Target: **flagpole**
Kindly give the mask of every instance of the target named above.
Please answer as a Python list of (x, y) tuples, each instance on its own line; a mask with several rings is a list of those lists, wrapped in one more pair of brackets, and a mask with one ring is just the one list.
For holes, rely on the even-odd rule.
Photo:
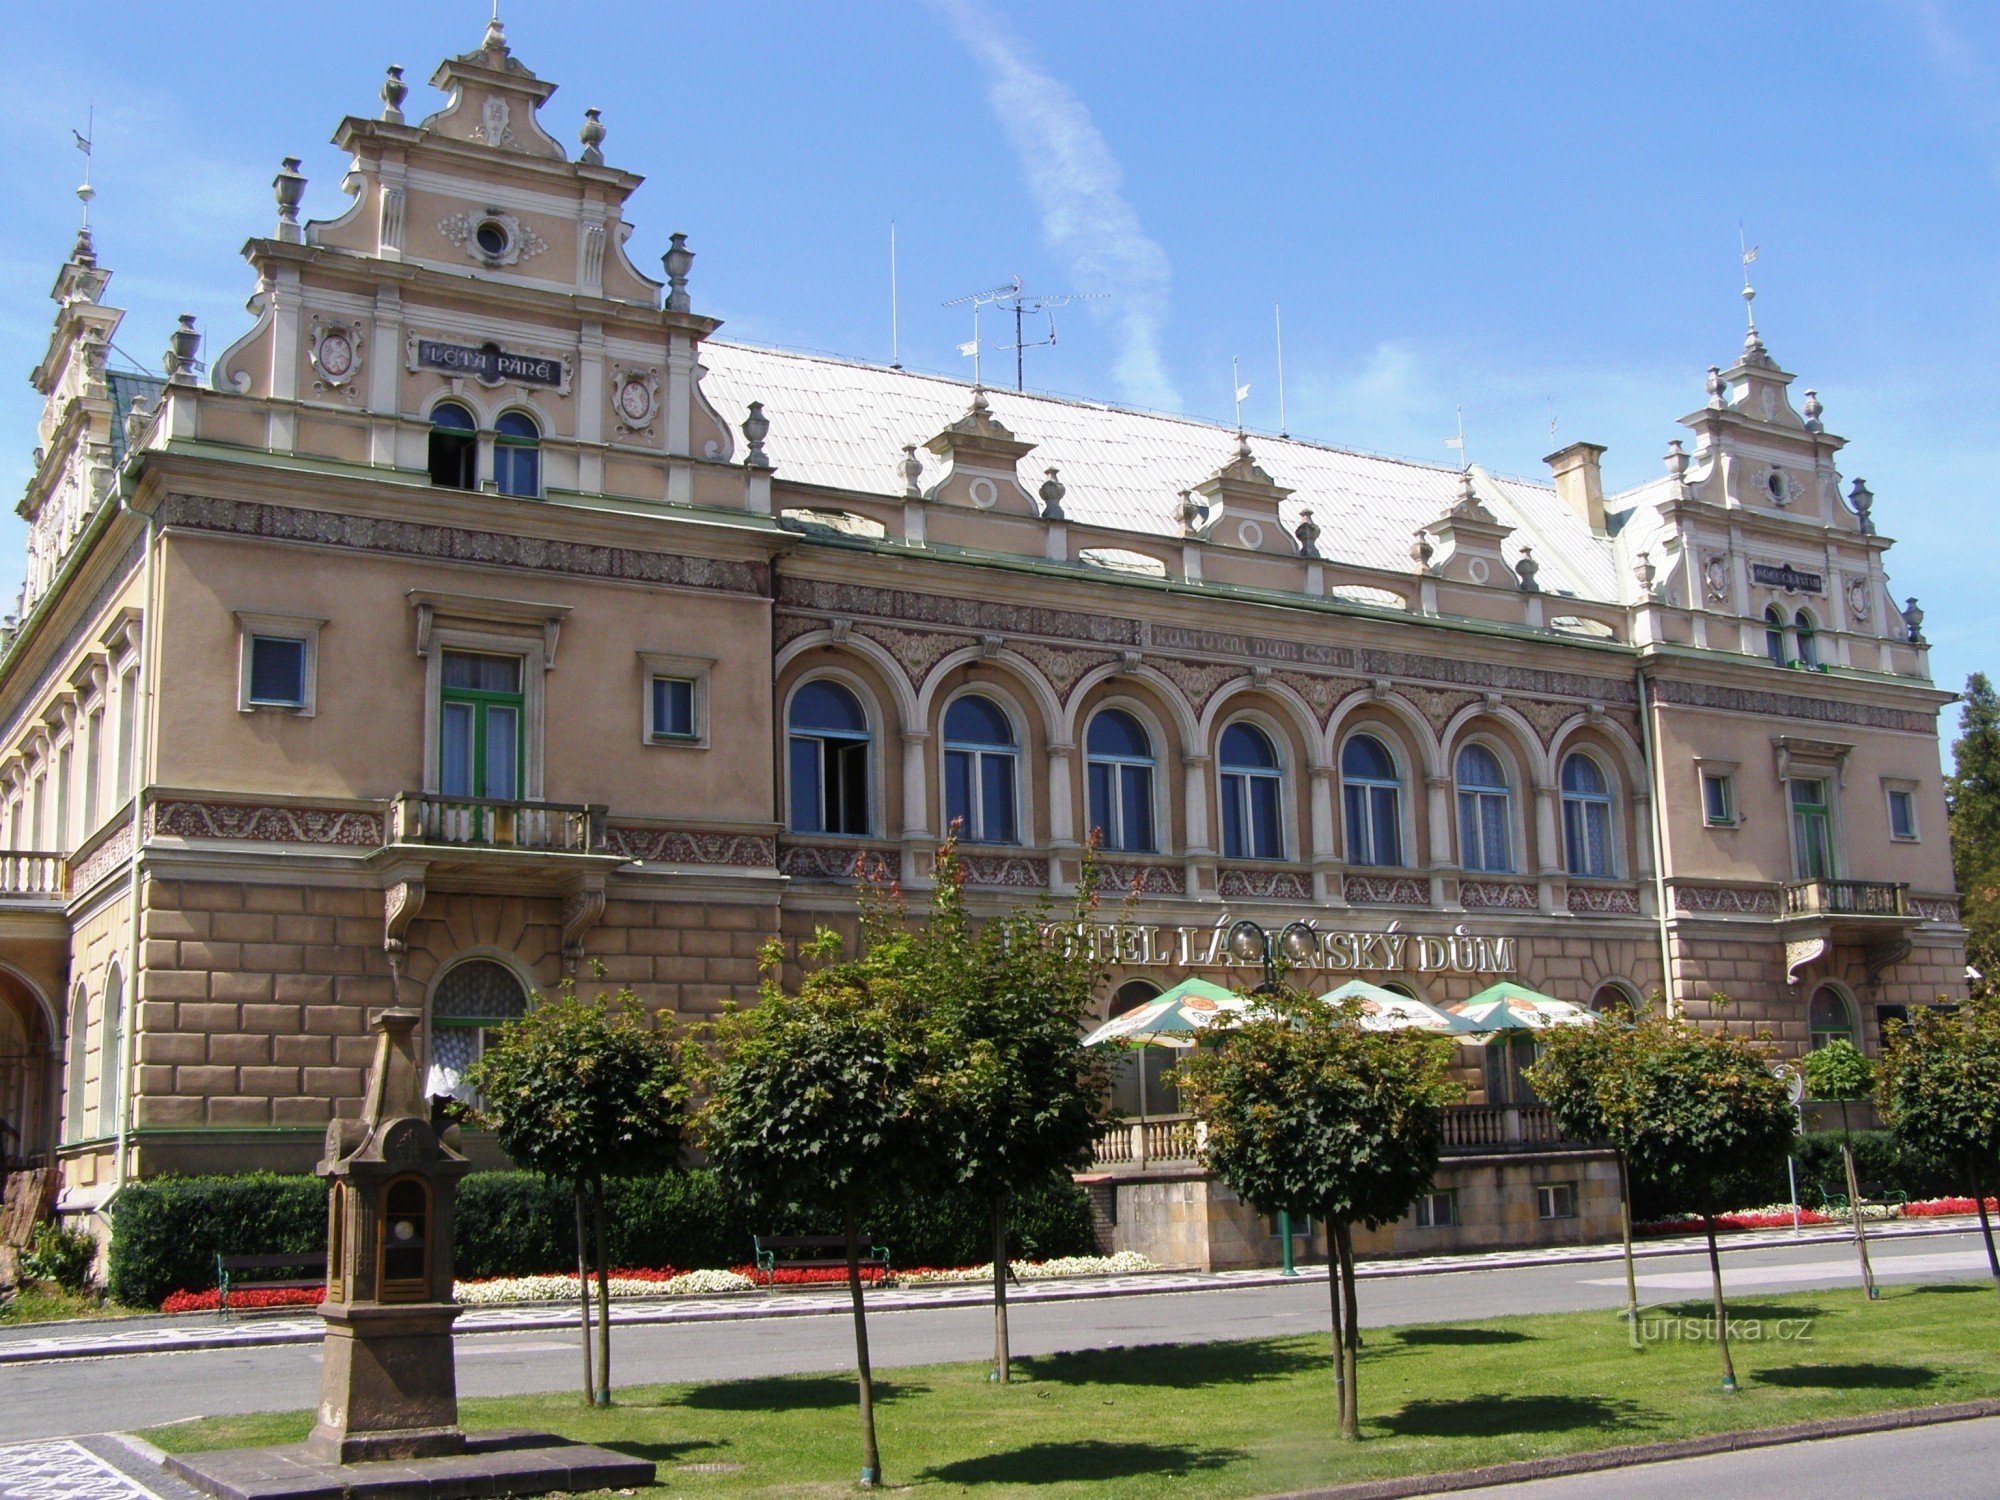
[(1289, 438), (1288, 423), (1286, 414), (1281, 307), (1274, 303), (1274, 322), (1276, 335), (1277, 387), (1280, 421), (1280, 438)]
[(898, 288), (897, 267), (897, 237), (896, 222), (892, 219), (889, 228), (889, 242), (892, 342), (892, 369), (900, 369)]

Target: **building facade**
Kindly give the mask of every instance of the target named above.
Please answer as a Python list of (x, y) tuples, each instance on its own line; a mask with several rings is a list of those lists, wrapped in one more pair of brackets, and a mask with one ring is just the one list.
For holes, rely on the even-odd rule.
[[(954, 824), (984, 908), (1073, 890), (1093, 828), (1110, 885), (1107, 1008), (1233, 961), (1216, 934), (1244, 916), (1277, 933), (1309, 976), (1367, 977), (1447, 1001), (1506, 976), (1587, 1004), (1666, 1002), (1720, 1025), (1766, 1029), (1792, 1052), (1838, 1033), (1873, 1049), (1890, 1010), (1963, 993), (1963, 947), (1945, 837), (1936, 722), (1919, 613), (1895, 606), (1865, 484), (1843, 495), (1836, 438), (1756, 335), (1708, 383), (1655, 482), (1605, 497), (1593, 444), (1552, 454), (1548, 483), (1395, 461), (1175, 419), (723, 341), (691, 289), (693, 253), (673, 235), (658, 283), (627, 258), (634, 175), (606, 163), (604, 123), (586, 110), (574, 155), (543, 119), (553, 87), (515, 59), (500, 28), (436, 71), (442, 107), (419, 120), (394, 69), (375, 115), (340, 122), (353, 205), (334, 221), (300, 223), (296, 162), (278, 173), (276, 226), (247, 244), (253, 320), (201, 365), (190, 319), (171, 335), (162, 378), (110, 369), (109, 275), (86, 233), (55, 282), (24, 592), (0, 662), (0, 965), (10, 1154), (59, 1161), (66, 1209), (88, 1211), (137, 1174), (307, 1166), (331, 1115), (359, 1096), (372, 1009), (421, 1003), (432, 1089), (454, 1093), (487, 1028), (592, 959), (651, 1005), (694, 1019), (752, 991), (760, 943), (851, 919), (856, 857), (879, 856), (921, 900), (935, 841)], [(1499, 1053), (1454, 1139), (1498, 1173), (1537, 1130)], [(1107, 1142), (1106, 1173), (1136, 1178), (1176, 1152), (1171, 1120), (1153, 1140)]]

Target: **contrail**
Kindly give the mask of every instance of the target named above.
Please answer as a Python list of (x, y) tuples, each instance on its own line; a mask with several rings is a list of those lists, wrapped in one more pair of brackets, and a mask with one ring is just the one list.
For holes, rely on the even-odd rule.
[(1182, 406), (1161, 354), (1161, 331), (1167, 309), (1171, 267), (1163, 247), (1146, 234), (1123, 192), (1123, 172), (1086, 108), (1069, 87), (1032, 65), (1002, 23), (974, 0), (930, 0), (987, 72), (988, 100), (1018, 158), (1040, 218), (1043, 237), (1087, 289), (1111, 292), (1111, 300), (1090, 310), (1114, 326), (1120, 347), (1114, 370), (1123, 397), (1134, 404), (1178, 412)]

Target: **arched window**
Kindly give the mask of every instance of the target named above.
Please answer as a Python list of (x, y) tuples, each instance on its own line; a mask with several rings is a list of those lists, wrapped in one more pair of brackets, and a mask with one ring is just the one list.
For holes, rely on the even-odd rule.
[(1345, 744), (1340, 759), (1345, 819), (1347, 862), (1353, 865), (1402, 866), (1404, 861), (1400, 837), (1400, 779), (1394, 758), (1380, 740), (1369, 734), (1355, 734)]
[(1224, 730), (1220, 743), (1221, 820), (1224, 858), (1235, 859), (1282, 859), (1285, 850), (1282, 832), (1282, 777), (1277, 753), (1269, 736), (1252, 724), (1237, 721)]
[(80, 983), (74, 992), (70, 1016), (68, 1075), (64, 1136), (66, 1141), (75, 1142), (84, 1138), (86, 1114), (86, 1082), (88, 1027), (88, 999), (86, 990)]
[(103, 1032), (101, 1040), (98, 1115), (98, 1131), (101, 1136), (116, 1133), (121, 1111), (123, 1078), (122, 1073), (123, 1033), (122, 977), (115, 965), (108, 973), (103, 998)]
[(1610, 786), (1602, 769), (1594, 759), (1581, 753), (1572, 753), (1563, 760), (1560, 777), (1567, 874), (1588, 878), (1610, 878), (1614, 872)]
[(1092, 719), (1086, 737), (1088, 824), (1099, 832), (1104, 849), (1121, 852), (1153, 852), (1156, 848), (1153, 811), (1154, 757), (1149, 737), (1136, 718), (1121, 709), (1104, 709)]
[(800, 687), (791, 700), (788, 728), (789, 742), (790, 826), (793, 832), (865, 835), (870, 831), (869, 798), (869, 730), (865, 712), (855, 695), (837, 682), (819, 678)]
[(1462, 748), (1456, 761), (1459, 833), (1462, 869), (1473, 872), (1507, 873), (1512, 871), (1510, 794), (1506, 775), (1498, 757), (1484, 745), (1473, 743)]
[(1591, 999), (1589, 1008), (1593, 1013), (1603, 1017), (1630, 1021), (1636, 1018), (1639, 1008), (1638, 1002), (1627, 987), (1617, 982), (1606, 982), (1598, 987)]
[(428, 1097), (445, 1097), (473, 1104), (475, 1095), (465, 1079), (465, 1072), (483, 1052), (488, 1031), (526, 1014), (528, 993), (511, 968), (491, 958), (470, 958), (451, 966), (436, 985), (431, 1004), (430, 1067), (426, 1090)]
[(495, 427), (494, 475), (496, 487), (503, 495), (536, 498), (541, 493), (539, 452), (540, 430), (533, 418), (520, 411), (509, 411), (498, 417)]
[(1786, 640), (1786, 626), (1783, 614), (1776, 606), (1770, 606), (1765, 612), (1766, 629), (1765, 638), (1767, 657), (1776, 664), (1785, 665), (1789, 659)]
[[(1179, 1056), (1177, 1049), (1161, 1046), (1134, 1046), (1115, 1050), (1109, 1069), (1113, 1110), (1120, 1115), (1136, 1118), (1179, 1113), (1180, 1103), (1174, 1078)], [(1114, 994), (1109, 1013), (1113, 1018), (1151, 1001), (1161, 992), (1158, 984), (1138, 978), (1121, 985)]]
[(1836, 1039), (1859, 1045), (1851, 1009), (1844, 995), (1830, 985), (1822, 985), (1814, 991), (1808, 1006), (1809, 1049), (1817, 1050)]
[(443, 402), (432, 411), (428, 455), (431, 482), (436, 486), (465, 490), (477, 488), (477, 445), (476, 424), (469, 410), (455, 402)]
[(945, 803), (947, 826), (956, 824), (959, 835), (972, 843), (1018, 843), (1017, 808), (1017, 746), (1013, 725), (999, 705), (984, 696), (968, 695), (958, 698), (948, 706), (944, 720)]
[(1820, 659), (1818, 650), (1815, 624), (1809, 612), (1800, 609), (1795, 617), (1797, 659), (1800, 665), (1809, 668), (1817, 667)]

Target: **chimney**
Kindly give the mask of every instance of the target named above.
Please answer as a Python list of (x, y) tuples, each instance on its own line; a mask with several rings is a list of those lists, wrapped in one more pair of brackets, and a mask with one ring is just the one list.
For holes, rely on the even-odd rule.
[(1606, 449), (1601, 445), (1580, 441), (1571, 444), (1546, 457), (1544, 461), (1551, 467), (1557, 496), (1586, 523), (1594, 534), (1605, 535), (1606, 527), (1600, 461)]

